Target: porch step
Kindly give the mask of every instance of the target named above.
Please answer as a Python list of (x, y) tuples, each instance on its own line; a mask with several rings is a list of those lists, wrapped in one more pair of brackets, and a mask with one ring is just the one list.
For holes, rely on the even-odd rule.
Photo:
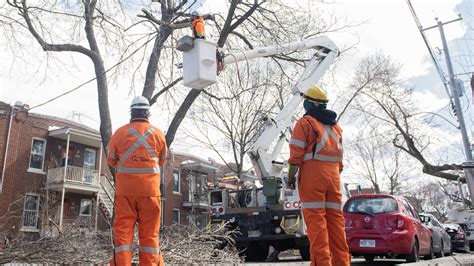
[[(99, 192), (99, 200), (100, 206), (103, 212), (108, 219), (111, 219), (113, 214), (113, 209), (114, 207), (113, 200), (110, 199), (109, 195), (115, 191), (110, 191), (109, 192), (109, 193), (106, 192), (104, 186), (101, 181), (101, 184)], [(110, 183), (109, 188), (109, 190), (111, 186), (113, 190), (115, 190), (115, 188), (112, 183)]]

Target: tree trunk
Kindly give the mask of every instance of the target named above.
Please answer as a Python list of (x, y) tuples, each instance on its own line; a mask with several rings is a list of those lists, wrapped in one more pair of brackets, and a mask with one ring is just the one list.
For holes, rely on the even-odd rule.
[(200, 94), (202, 90), (196, 89), (191, 89), (179, 108), (172, 121), (168, 129), (165, 138), (166, 136), (166, 141), (168, 148), (169, 148), (171, 144), (174, 140), (177, 130), (185, 116), (187, 112), (195, 100)]
[(373, 183), (375, 194), (380, 194), (381, 193), (380, 188), (378, 183), (375, 182)]
[(110, 112), (108, 101), (108, 92), (107, 79), (105, 74), (102, 74), (106, 71), (102, 62), (94, 62), (95, 71), (97, 78), (98, 102), (99, 106), (100, 124), (100, 135), (101, 133), (103, 147), (107, 147), (109, 141), (112, 135), (112, 128)]
[(159, 31), (156, 37), (152, 53), (149, 60), (146, 72), (146, 76), (143, 90), (142, 95), (148, 99), (151, 99), (156, 86), (155, 86), (158, 69), (157, 68), (163, 46), (166, 41), (171, 34), (173, 30), (169, 27), (161, 26)]

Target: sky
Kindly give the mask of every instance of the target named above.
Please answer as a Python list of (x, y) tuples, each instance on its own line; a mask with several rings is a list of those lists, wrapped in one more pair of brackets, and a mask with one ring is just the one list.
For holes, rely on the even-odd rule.
[[(440, 80), (435, 71), (426, 49), (405, 0), (333, 0), (328, 4), (313, 0), (314, 4), (354, 21), (366, 21), (361, 25), (329, 36), (341, 47), (348, 43), (357, 43), (356, 49), (348, 52), (338, 66), (336, 76), (340, 78), (340, 84), (348, 82), (359, 59), (365, 55), (380, 51), (391, 56), (403, 65), (401, 76), (407, 83), (416, 89), (421, 103), (427, 110), (444, 112), (449, 117), (449, 108), (442, 109), (447, 103), (447, 97)], [(0, 40), (0, 59), (3, 63), (0, 67), (0, 100), (11, 104), (18, 101), (34, 106), (78, 85), (94, 76), (92, 65), (86, 57), (64, 53), (55, 56), (80, 66), (88, 66), (79, 70), (67, 71), (68, 67), (50, 66), (46, 73), (47, 56), (32, 39), (25, 39), (25, 47), (33, 50), (34, 58), (20, 58), (18, 51), (8, 49), (6, 39)], [(423, 26), (428, 27), (436, 24), (435, 17), (442, 21), (446, 21), (456, 18), (459, 12), (464, 14), (464, 21), (445, 25), (445, 31), (457, 73), (472, 72), (474, 68), (474, 32), (474, 0), (411, 0)], [(41, 107), (34, 109), (34, 112), (72, 119), (95, 128), (99, 125), (96, 87), (94, 81), (79, 90)], [(130, 91), (129, 84), (119, 83), (110, 85), (109, 94), (113, 128), (115, 129), (128, 122), (128, 106), (134, 95)], [(193, 144), (180, 134), (172, 147), (179, 151), (214, 157), (219, 162), (217, 155)], [(433, 48), (441, 47), (439, 32), (435, 29), (426, 32)], [(154, 113), (150, 121), (160, 128), (166, 129), (170, 120)], [(198, 7), (199, 11), (206, 12), (205, 8), (223, 2), (219, 0), (203, 0)], [(138, 11), (140, 2), (149, 5), (147, 0), (135, 0), (132, 7)], [(468, 123), (472, 120), (470, 109), (466, 109)], [(463, 97), (462, 101), (468, 106), (471, 98)], [(469, 75), (458, 76), (467, 82)], [(470, 97), (470, 89), (466, 82), (467, 95)], [(444, 59), (440, 56), (442, 66), (446, 65)]]

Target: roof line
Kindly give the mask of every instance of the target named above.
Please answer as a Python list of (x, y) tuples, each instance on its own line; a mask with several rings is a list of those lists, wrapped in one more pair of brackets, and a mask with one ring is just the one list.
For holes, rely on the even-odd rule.
[(30, 116), (48, 119), (55, 120), (59, 122), (63, 122), (90, 132), (90, 133), (99, 134), (101, 133), (97, 130), (80, 123), (64, 118), (48, 115), (35, 113), (29, 113)]

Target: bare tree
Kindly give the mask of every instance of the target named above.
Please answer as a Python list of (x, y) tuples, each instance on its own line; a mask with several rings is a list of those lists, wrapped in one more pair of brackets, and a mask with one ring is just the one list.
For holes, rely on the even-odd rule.
[[(100, 130), (104, 146), (106, 146), (111, 135), (111, 125), (110, 112), (108, 102), (108, 88), (105, 64), (97, 35), (102, 33), (105, 38), (111, 37), (114, 41), (123, 30), (121, 26), (112, 18), (108, 15), (110, 6), (101, 4), (96, 0), (88, 0), (82, 1), (82, 5), (77, 9), (71, 9), (68, 11), (58, 3), (40, 2), (30, 5), (24, 0), (7, 0), (7, 3), (17, 11), (22, 20), (17, 19), (13, 17), (2, 15), (12, 25), (19, 26), (27, 29), (44, 51), (49, 52), (72, 52), (81, 54), (87, 56), (93, 64), (95, 72), (99, 102), (100, 120)], [(53, 15), (72, 21), (70, 22), (77, 25), (71, 29), (71, 40), (65, 41), (60, 31), (60, 27), (54, 27), (54, 25), (49, 25), (53, 28), (48, 28), (45, 24), (49, 24), (53, 21), (47, 21), (47, 17)], [(74, 38), (79, 27), (79, 25), (83, 25), (87, 46), (83, 45)], [(112, 25), (108, 31), (105, 27), (101, 27), (103, 23)], [(97, 27), (103, 30), (97, 34)]]
[[(193, 89), (182, 99), (168, 92), (179, 83), (182, 77), (174, 75), (175, 71), (168, 61), (180, 60), (175, 51), (164, 53), (165, 49), (176, 43), (175, 30), (178, 36), (189, 27), (190, 20), (189, 11), (196, 2), (187, 0), (175, 1), (158, 0), (159, 9), (143, 8), (138, 20), (128, 15), (128, 11), (122, 2), (111, 0), (106, 1), (86, 0), (76, 4), (42, 1), (29, 3), (25, 0), (7, 0), (8, 5), (14, 10), (3, 7), (0, 23), (10, 30), (12, 36), (17, 38), (18, 28), (27, 29), (29, 33), (46, 52), (70, 51), (87, 56), (94, 65), (99, 98), (100, 128), (103, 142), (106, 146), (111, 135), (111, 122), (108, 104), (108, 71), (114, 69), (116, 74), (131, 72), (132, 88), (142, 69), (142, 65), (146, 64), (142, 94), (154, 103), (161, 98), (165, 105), (171, 100), (179, 105), (166, 132), (168, 146), (172, 144), (177, 131), (187, 112), (202, 91)], [(250, 1), (230, 0), (224, 13), (214, 14), (205, 14), (204, 19), (209, 20), (208, 27), (214, 27), (219, 33), (217, 44), (221, 48), (227, 45), (230, 49), (244, 45), (251, 49), (258, 45), (283, 43), (296, 36), (304, 38), (327, 32), (335, 31), (348, 27), (350, 23), (346, 21), (340, 21), (332, 14), (324, 21), (309, 3), (303, 8), (277, 1), (254, 0)], [(273, 57), (279, 61), (289, 61), (304, 65), (306, 59), (288, 54)], [(104, 55), (119, 55), (118, 63), (106, 69)], [(140, 25), (150, 31), (140, 35), (130, 31)], [(307, 8), (312, 8), (313, 13), (309, 19), (301, 19)], [(135, 65), (132, 69), (124, 66), (120, 69), (126, 60)], [(154, 41), (147, 60), (148, 43)], [(319, 26), (315, 27), (314, 21), (320, 21)], [(84, 27), (84, 37), (81, 33), (80, 27)], [(157, 90), (157, 84), (162, 84), (162, 88)], [(18, 38), (20, 45), (24, 41)], [(164, 70), (170, 70), (169, 76)], [(115, 19), (118, 14), (122, 19)], [(71, 27), (61, 27), (67, 24)], [(72, 36), (69, 40), (66, 35)]]
[(385, 154), (388, 154), (387, 159), (382, 161), (383, 166), (383, 170), (388, 180), (389, 189), (388, 187), (389, 194), (394, 195), (400, 191), (403, 179), (403, 175), (408, 172), (406, 168), (401, 170), (408, 165), (403, 163), (407, 161), (402, 161), (402, 155), (400, 150), (396, 150), (392, 148), (387, 150)]
[[(378, 156), (379, 154), (378, 150), (381, 146), (380, 142), (373, 138), (367, 137), (369, 138), (362, 137), (355, 140), (351, 142), (349, 150), (351, 150), (350, 154), (346, 157), (349, 162), (351, 169), (357, 176), (370, 182), (376, 194), (381, 193), (381, 186), (382, 178), (379, 169), (381, 161)], [(369, 131), (371, 131), (375, 128), (368, 128)]]
[[(196, 130), (188, 132), (191, 137), (216, 152), (226, 165), (240, 177), (249, 170), (244, 170), (245, 157), (251, 146), (259, 135), (267, 117), (272, 115), (278, 108), (278, 89), (269, 82), (274, 75), (272, 69), (264, 69), (267, 71), (262, 71), (262, 67), (256, 62), (250, 69), (244, 70), (239, 74), (235, 75), (228, 75), (224, 83), (218, 86), (215, 91), (219, 91), (218, 96), (205, 91), (206, 95), (195, 106), (191, 114), (191, 118), (195, 121), (192, 128), (197, 128), (198, 132)], [(228, 160), (225, 156), (230, 152), (233, 154), (232, 159)], [(238, 66), (233, 66), (232, 69), (237, 71)]]
[(411, 169), (406, 163), (402, 163), (401, 160), (406, 159), (401, 157), (401, 151), (391, 145), (390, 140), (385, 137), (387, 129), (380, 124), (371, 124), (366, 121), (366, 126), (360, 128), (355, 138), (350, 138), (346, 142), (348, 145), (346, 159), (350, 166), (350, 172), (358, 177), (369, 181), (376, 194), (386, 192), (392, 195), (399, 192), (402, 184), (403, 178)]
[[(326, 19), (318, 15), (317, 9), (312, 8), (313, 14), (308, 14), (307, 9), (313, 6), (309, 4), (304, 9), (298, 6), (286, 4), (282, 1), (250, 0), (252, 1), (231, 0), (225, 15), (215, 14), (209, 17), (210, 21), (219, 33), (217, 44), (218, 48), (239, 49), (245, 48), (252, 49), (257, 46), (277, 45), (297, 39), (302, 39), (325, 33), (336, 31), (358, 25), (352, 22), (338, 20), (336, 16), (331, 15)], [(166, 132), (166, 139), (169, 146), (174, 139), (177, 131), (189, 109), (202, 92), (209, 94), (204, 90), (191, 89), (183, 100), (177, 102), (180, 106), (176, 112)], [(151, 96), (155, 89), (151, 86), (153, 82), (145, 83), (143, 95), (151, 98), (153, 103), (175, 86), (182, 77), (172, 80), (162, 89)], [(303, 66), (310, 58), (307, 53), (303, 55), (277, 55), (272, 57), (279, 66), (285, 72), (281, 62), (291, 62)], [(161, 21), (152, 20), (149, 15), (144, 16), (159, 25), (161, 29), (168, 24), (162, 22), (167, 20), (163, 12)], [(147, 81), (157, 75), (156, 68), (147, 68)], [(172, 29), (178, 29), (188, 21), (185, 20), (173, 23)], [(155, 59), (152, 54), (150, 61)], [(288, 79), (289, 74), (284, 73)], [(159, 2), (164, 5), (163, 1)]]
[(410, 189), (405, 195), (410, 201), (418, 212), (427, 212), (433, 214), (436, 218), (442, 222), (446, 222), (448, 211), (462, 206), (458, 201), (453, 201), (454, 197), (456, 197), (457, 191), (456, 185), (451, 181), (446, 181), (444, 182), (435, 182), (421, 183), (414, 189)]
[[(250, 61), (245, 61), (232, 66), (227, 66), (217, 86), (212, 86), (203, 90), (205, 97), (192, 109), (191, 116), (195, 121), (193, 128), (197, 126), (200, 132), (189, 130), (189, 135), (217, 153), (239, 176), (245, 171), (244, 166), (246, 153), (259, 134), (265, 119), (270, 118), (284, 106), (301, 72), (311, 58), (313, 51), (299, 51), (286, 54), (281, 54), (268, 58)], [(312, 8), (313, 13), (305, 12), (298, 8), (272, 3), (265, 3), (261, 8), (257, 8), (254, 14), (244, 21), (238, 31), (234, 31), (228, 39), (226, 53), (232, 55), (232, 50), (254, 49), (257, 45), (269, 46), (268, 44), (277, 45), (351, 27), (348, 21), (338, 21), (336, 17), (332, 16), (327, 20), (314, 14), (318, 14), (318, 9)], [(229, 161), (225, 156), (230, 150), (233, 154), (233, 158)]]
[(461, 164), (447, 164), (437, 165), (430, 163), (423, 153), (430, 143), (430, 136), (427, 130), (431, 126), (417, 119), (417, 114), (422, 113), (417, 107), (412, 98), (413, 94), (413, 90), (404, 88), (399, 79), (400, 66), (396, 64), (387, 56), (380, 54), (376, 54), (363, 59), (357, 68), (354, 80), (354, 84), (358, 84), (368, 79), (364, 78), (377, 71), (374, 67), (383, 69), (379, 78), (367, 83), (360, 91), (361, 96), (355, 100), (356, 104), (353, 109), (369, 117), (369, 120), (380, 121), (385, 125), (393, 129), (391, 136), (393, 145), (414, 158), (422, 164), (422, 171), (427, 174), (454, 181), (460, 176), (456, 172), (463, 169)]

